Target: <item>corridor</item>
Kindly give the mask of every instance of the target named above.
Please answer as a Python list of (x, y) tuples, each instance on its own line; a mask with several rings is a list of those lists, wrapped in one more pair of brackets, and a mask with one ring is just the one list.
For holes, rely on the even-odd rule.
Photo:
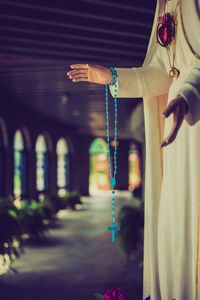
[[(111, 198), (108, 192), (105, 196), (81, 197), (86, 207), (81, 211), (70, 211), (72, 210), (61, 211), (58, 221), (54, 227), (49, 230), (44, 241), (38, 242), (37, 244), (29, 242), (25, 249), (25, 253), (18, 259), (14, 262), (13, 266), (18, 272), (18, 274), (11, 273), (0, 276), (0, 299), (3, 300), (67, 300), (89, 300), (96, 299), (93, 293), (102, 293), (106, 288), (115, 287), (121, 287), (128, 290), (128, 300), (138, 300), (142, 299), (142, 269), (136, 262), (128, 261), (118, 243), (112, 245), (110, 232), (105, 231), (105, 227), (110, 225), (111, 217)], [(130, 193), (117, 191), (116, 203), (117, 205), (117, 211), (123, 204), (131, 204), (132, 199)]]

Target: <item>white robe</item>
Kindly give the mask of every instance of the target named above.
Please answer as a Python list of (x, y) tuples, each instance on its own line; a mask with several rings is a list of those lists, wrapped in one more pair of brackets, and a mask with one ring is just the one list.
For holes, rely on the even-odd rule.
[[(199, 160), (200, 152), (200, 106), (200, 63), (191, 52), (184, 38), (180, 21), (180, 12), (178, 12), (178, 20), (175, 65), (180, 71), (179, 79), (171, 79), (168, 74), (170, 67), (166, 50), (156, 43), (156, 29), (158, 16), (163, 15), (163, 0), (159, 0), (157, 5), (154, 23), (147, 53), (143, 66), (139, 68), (115, 68), (118, 72), (118, 97), (137, 98), (142, 96), (144, 103), (145, 133), (146, 145), (145, 180), (145, 204), (144, 259), (143, 297), (153, 300), (200, 300), (200, 259), (199, 230), (200, 215), (199, 211), (200, 195), (200, 164)], [(164, 119), (162, 113), (170, 101), (179, 94), (182, 94), (188, 103), (189, 110), (174, 142), (163, 149), (160, 146), (163, 139), (168, 135), (172, 125), (173, 116)], [(176, 6), (177, 0), (173, 0), (168, 3), (171, 12)], [(114, 88), (110, 86), (110, 92), (114, 96)]]

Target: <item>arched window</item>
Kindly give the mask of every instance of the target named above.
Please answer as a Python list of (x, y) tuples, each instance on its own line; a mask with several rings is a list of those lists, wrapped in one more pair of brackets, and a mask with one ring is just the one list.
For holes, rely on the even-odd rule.
[(105, 190), (110, 189), (109, 177), (108, 158), (107, 145), (104, 139), (102, 138), (97, 138), (95, 139), (94, 139), (90, 146), (89, 152), (90, 158), (90, 165), (89, 186), (89, 190), (90, 194), (92, 194), (96, 193), (100, 190)]
[(132, 191), (134, 190), (141, 185), (141, 180), (142, 182), (141, 176), (140, 155), (138, 150), (135, 144), (131, 144), (129, 152), (129, 190)]
[(7, 156), (8, 142), (8, 138), (6, 126), (3, 120), (3, 119), (0, 118), (0, 197), (5, 196), (7, 193), (7, 185), (6, 176), (8, 171), (7, 164)]
[(47, 189), (48, 183), (48, 167), (47, 148), (47, 144), (44, 136), (43, 135), (39, 135), (36, 141), (35, 152), (36, 150), (36, 188), (38, 192), (43, 192)]
[(21, 131), (19, 130), (17, 130), (14, 137), (14, 141), (13, 145), (14, 151), (14, 188), (13, 192), (16, 200), (19, 201), (20, 201), (21, 197), (25, 194), (25, 150), (23, 136)]
[(57, 157), (57, 187), (61, 194), (62, 190), (64, 192), (67, 190), (65, 189), (69, 189), (69, 151), (67, 143), (65, 139), (64, 138), (60, 138), (57, 143), (57, 149), (56, 147)]

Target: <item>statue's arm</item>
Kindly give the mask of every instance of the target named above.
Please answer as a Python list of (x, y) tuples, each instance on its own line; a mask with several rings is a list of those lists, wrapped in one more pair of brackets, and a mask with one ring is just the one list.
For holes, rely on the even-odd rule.
[(189, 125), (193, 125), (200, 120), (200, 61), (198, 60), (193, 66), (189, 74), (186, 78), (186, 79), (183, 83), (179, 91), (179, 94), (183, 96), (185, 99), (188, 105), (188, 112), (185, 117), (185, 119)]
[[(160, 66), (149, 65), (137, 68), (115, 68), (118, 73), (118, 92), (117, 97), (122, 98), (139, 98), (162, 95), (168, 93), (169, 88), (171, 83), (171, 79), (167, 73), (165, 69)], [(114, 95), (114, 86), (110, 86), (110, 91), (113, 97)]]

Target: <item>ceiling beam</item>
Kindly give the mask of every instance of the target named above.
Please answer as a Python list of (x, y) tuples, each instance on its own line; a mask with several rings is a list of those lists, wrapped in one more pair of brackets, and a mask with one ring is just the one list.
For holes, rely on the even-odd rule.
[(129, 5), (123, 2), (122, 4), (119, 3), (115, 1), (115, 2), (108, 1), (102, 0), (79, 0), (79, 1), (93, 4), (97, 4), (103, 6), (111, 7), (112, 8), (119, 8), (119, 9), (131, 11), (136, 12), (146, 13), (152, 15), (154, 15), (154, 12), (148, 8), (138, 7), (134, 5)]
[[(64, 39), (70, 39), (78, 41), (77, 40), (77, 36), (72, 34), (70, 34), (54, 33), (50, 31), (36, 30), (24, 28), (16, 27), (18, 26), (13, 27), (9, 26), (4, 26), (0, 25), (0, 30), (3, 34), (6, 31), (14, 33), (24, 33), (29, 35), (33, 34), (34, 35), (51, 38), (52, 37)], [(79, 37), (78, 35), (78, 40), (88, 42), (92, 42), (102, 44), (110, 45), (114, 45), (128, 47), (133, 47), (133, 42), (122, 41), (117, 39), (117, 37), (116, 36), (116, 40), (107, 39), (99, 38), (101, 37), (95, 38), (93, 37), (80, 35)], [(146, 42), (143, 43), (145, 44), (138, 43), (134, 43), (134, 48), (146, 49)]]
[(124, 55), (125, 57), (129, 55), (131, 57), (133, 56), (138, 57), (143, 57), (144, 53), (136, 51), (130, 51), (114, 49), (107, 48), (103, 47), (87, 46), (84, 44), (76, 45), (69, 43), (71, 44), (65, 44), (56, 42), (40, 41), (32, 39), (25, 38), (11, 37), (1, 35), (1, 43), (2, 41), (5, 46), (7, 42), (12, 43), (13, 41), (13, 44), (18, 43), (27, 45), (26, 44), (32, 45), (30, 44), (41, 46), (48, 46), (63, 49), (63, 53), (64, 53), (64, 49), (69, 50), (77, 50), (77, 52), (82, 51), (80, 50), (95, 52), (101, 54), (102, 52), (102, 55), (110, 53), (114, 56), (118, 55), (116, 54)]
[[(64, 65), (69, 67), (72, 63), (72, 59), (69, 58), (71, 57), (64, 58), (60, 58), (52, 57), (54, 58), (44, 57), (30, 57), (32, 56), (27, 57), (22, 54), (18, 53), (17, 55), (15, 54), (11, 54), (7, 52), (4, 52), (0, 50), (0, 73), (4, 73), (5, 69), (9, 69), (8, 73), (9, 71), (10, 73), (10, 69), (19, 69), (19, 71), (27, 71), (27, 68), (32, 69), (33, 67), (33, 73), (35, 67), (35, 71), (38, 67), (46, 67), (50, 69), (53, 68), (55, 72), (58, 68), (63, 69), (62, 66)], [(103, 59), (98, 59), (99, 62), (103, 62), (101, 63), (106, 66), (109, 62), (105, 60), (105, 57), (101, 58)], [(130, 64), (130, 61), (127, 60), (126, 63), (123, 59), (122, 65)], [(135, 60), (135, 64), (133, 60), (133, 64), (134, 66), (137, 62)]]
[[(85, 54), (81, 53), (70, 52), (64, 53), (60, 51), (48, 50), (37, 49), (33, 49), (30, 45), (30, 47), (25, 47), (13, 45), (10, 46), (0, 45), (0, 54), (2, 49), (5, 53), (6, 50), (8, 56), (8, 53), (7, 51), (14, 53), (16, 56), (16, 53), (20, 53), (20, 54), (24, 53), (26, 55), (30, 54), (43, 55), (43, 56), (47, 55), (51, 55), (56, 57), (60, 57), (63, 59), (65, 58), (69, 60), (69, 57), (74, 60), (74, 59), (79, 60), (88, 60), (88, 63), (92, 63), (90, 61), (97, 59), (103, 59), (103, 54), (102, 56), (94, 54)], [(112, 54), (111, 56), (107, 55), (107, 57), (108, 61), (113, 62), (111, 61), (116, 61), (117, 57), (117, 54), (114, 58), (113, 53)], [(140, 58), (143, 57), (142, 53), (141, 55), (140, 53)], [(127, 60), (127, 57), (126, 57), (122, 60)], [(134, 52), (132, 56), (133, 58), (134, 56)]]
[(113, 18), (112, 16), (108, 17), (102, 15), (98, 15), (93, 12), (91, 14), (89, 13), (75, 11), (68, 9), (67, 10), (63, 9), (59, 9), (45, 6), (29, 4), (11, 1), (7, 0), (5, 1), (1, 0), (0, 3), (5, 4), (8, 6), (16, 7), (25, 8), (32, 10), (36, 10), (48, 12), (55, 13), (66, 16), (71, 16), (80, 17), (102, 21), (107, 21), (113, 23), (128, 25), (130, 25), (134, 27), (149, 28), (151, 28), (149, 24), (145, 22), (141, 22), (126, 20), (125, 19)]
[[(80, 34), (83, 34), (83, 31), (90, 32), (101, 33), (115, 35), (119, 38), (119, 36), (128, 37), (132, 38), (132, 39), (136, 38), (140, 38), (147, 39), (149, 38), (148, 34), (145, 33), (127, 32), (120, 30), (113, 30), (108, 28), (106, 29), (99, 27), (95, 27), (84, 25), (71, 24), (67, 23), (52, 21), (36, 19), (37, 18), (32, 18), (17, 16), (15, 16), (7, 14), (0, 14), (0, 18), (3, 20), (7, 20), (23, 22), (31, 24), (39, 24), (46, 25), (54, 27), (67, 28), (76, 29), (80, 30)], [(26, 26), (25, 23), (24, 26)]]

